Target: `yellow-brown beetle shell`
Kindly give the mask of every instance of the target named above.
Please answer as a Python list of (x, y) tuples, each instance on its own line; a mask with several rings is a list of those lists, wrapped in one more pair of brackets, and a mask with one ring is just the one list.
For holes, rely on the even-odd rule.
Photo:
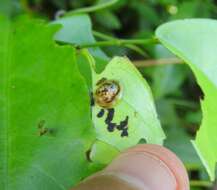
[(121, 88), (118, 82), (114, 80), (106, 80), (104, 78), (97, 82), (97, 87), (94, 94), (94, 98), (96, 103), (100, 106), (106, 108), (110, 108), (115, 106), (118, 101), (121, 97)]

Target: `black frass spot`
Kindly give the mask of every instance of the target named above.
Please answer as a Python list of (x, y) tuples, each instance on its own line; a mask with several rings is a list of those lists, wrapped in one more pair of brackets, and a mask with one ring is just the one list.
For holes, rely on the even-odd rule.
[(106, 119), (105, 118), (105, 123), (108, 124), (113, 120), (114, 114), (114, 109), (112, 108), (110, 109), (108, 109), (108, 113)]
[(93, 92), (91, 92), (90, 95), (90, 105), (93, 106), (95, 105), (94, 97), (93, 96)]
[(122, 130), (121, 137), (127, 137), (128, 135), (128, 128), (125, 128)]
[(120, 130), (122, 130), (127, 127), (128, 123), (128, 121), (129, 117), (127, 115), (126, 117), (123, 121), (122, 120), (118, 126), (117, 124), (117, 129)]
[(104, 109), (101, 109), (97, 115), (98, 119), (99, 118), (103, 117), (104, 113)]
[(109, 123), (107, 127), (107, 129), (109, 132), (113, 132), (116, 127), (116, 124), (114, 123)]

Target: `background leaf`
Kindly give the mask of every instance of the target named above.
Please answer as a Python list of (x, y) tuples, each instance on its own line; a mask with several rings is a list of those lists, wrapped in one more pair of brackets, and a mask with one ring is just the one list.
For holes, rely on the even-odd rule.
[(101, 11), (97, 13), (95, 13), (95, 18), (97, 23), (98, 23), (104, 27), (111, 30), (119, 29), (121, 28), (121, 24), (118, 18), (117, 18), (115, 14), (114, 14), (110, 11), (102, 10), (104, 11)]
[(113, 160), (120, 152), (120, 151), (113, 146), (104, 142), (97, 140), (93, 145), (91, 148), (90, 157), (91, 161), (95, 162), (95, 163), (104, 165), (105, 166)]
[[(91, 21), (88, 15), (82, 14), (84, 15), (76, 15), (59, 19), (51, 23), (57, 24), (61, 24), (62, 26), (62, 28), (56, 33), (54, 38), (58, 41), (63, 42), (69, 43), (77, 46), (82, 45), (89, 43), (93, 43), (96, 41), (95, 40), (92, 34), (92, 30)], [(106, 60), (108, 59), (106, 55), (97, 47), (95, 48), (91, 48), (90, 50), (93, 55), (93, 56), (101, 58)]]
[(7, 16), (13, 16), (21, 12), (21, 5), (20, 5), (18, 0), (1, 0), (0, 5), (0, 13)]
[(52, 39), (53, 34), (57, 31), (57, 26), (48, 26), (39, 21), (30, 20), (25, 18), (20, 18), (16, 23), (12, 23), (8, 20), (1, 17), (0, 20), (0, 77), (0, 148), (0, 189), (5, 190), (10, 190), (14, 189), (19, 190), (32, 190), (45, 189), (60, 190), (69, 189), (73, 185), (89, 174), (89, 164), (86, 158), (86, 153), (95, 137), (91, 127), (88, 91), (84, 79), (80, 74), (76, 65), (75, 50), (69, 46), (58, 46)]
[(169, 49), (174, 53), (186, 61), (189, 65), (193, 71), (196, 76), (198, 82), (202, 89), (205, 94), (204, 100), (201, 103), (203, 114), (203, 118), (202, 125), (197, 133), (196, 139), (193, 143), (205, 166), (212, 180), (214, 180), (215, 166), (217, 159), (217, 150), (216, 148), (217, 140), (216, 136), (217, 132), (217, 121), (215, 111), (217, 106), (216, 102), (217, 92), (217, 74), (216, 76), (217, 68), (217, 58), (216, 54), (217, 50), (217, 40), (216, 36), (217, 30), (217, 22), (213, 20), (205, 19), (191, 19), (187, 20), (182, 20), (169, 23), (165, 24), (161, 26), (157, 29), (156, 34), (160, 41)]

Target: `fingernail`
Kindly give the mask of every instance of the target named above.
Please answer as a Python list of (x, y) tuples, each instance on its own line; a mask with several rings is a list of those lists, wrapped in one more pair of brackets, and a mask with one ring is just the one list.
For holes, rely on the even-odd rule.
[[(188, 190), (188, 178), (185, 170), (180, 160), (172, 153), (166, 149), (160, 146), (154, 145), (140, 145), (127, 151), (123, 153), (117, 158), (106, 168), (103, 171), (104, 174), (111, 175), (115, 176), (133, 185), (138, 187), (138, 189), (159, 190)], [(184, 176), (178, 176), (182, 174)]]

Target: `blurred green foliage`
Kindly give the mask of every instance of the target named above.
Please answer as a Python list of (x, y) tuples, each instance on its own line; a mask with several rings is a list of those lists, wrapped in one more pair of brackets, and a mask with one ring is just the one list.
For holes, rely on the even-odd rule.
[[(153, 66), (140, 68), (141, 72), (148, 81), (152, 88), (156, 103), (157, 108), (161, 122), (168, 137), (165, 143), (165, 145), (177, 153), (184, 162), (189, 171), (191, 180), (207, 180), (208, 178), (201, 163), (194, 150), (189, 140), (194, 138), (196, 130), (198, 129), (201, 119), (201, 112), (199, 100), (203, 95), (199, 87), (196, 83), (195, 79), (189, 68), (185, 65), (170, 64), (170, 65)], [(165, 22), (176, 19), (193, 18), (217, 18), (217, 1), (213, 0), (119, 0), (116, 4), (106, 9), (91, 13), (92, 26), (94, 31), (98, 31), (111, 37), (120, 38), (145, 38), (153, 36), (156, 27)], [(106, 0), (28, 0), (12, 1), (2, 0), (1, 4), (0, 11), (14, 16), (20, 12), (29, 14), (37, 17), (41, 17), (48, 20), (54, 20), (56, 16), (61, 10), (68, 11), (97, 4), (106, 2)], [(154, 46), (139, 46), (144, 53), (141, 55), (129, 48), (123, 47), (107, 47), (103, 49), (108, 56), (121, 55), (126, 55), (133, 60), (142, 59), (140, 60), (151, 59), (169, 58), (173, 56), (166, 49), (159, 45)], [(101, 40), (98, 35), (95, 35), (96, 39)], [(198, 188), (192, 187), (192, 189), (205, 189), (198, 187)]]

